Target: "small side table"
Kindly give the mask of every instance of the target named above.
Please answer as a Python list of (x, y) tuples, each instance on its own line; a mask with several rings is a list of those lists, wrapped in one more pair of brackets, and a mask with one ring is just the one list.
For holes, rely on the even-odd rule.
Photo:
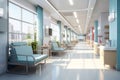
[(49, 46), (43, 46), (42, 45), (41, 50), (44, 54), (44, 51), (42, 50), (48, 50), (47, 53), (48, 51), (48, 55), (50, 55), (50, 50)]

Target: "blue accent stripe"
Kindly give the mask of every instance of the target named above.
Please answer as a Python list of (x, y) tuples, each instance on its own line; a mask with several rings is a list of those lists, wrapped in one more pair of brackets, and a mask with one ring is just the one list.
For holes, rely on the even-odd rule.
[(94, 31), (95, 29), (94, 36), (94, 41), (97, 42), (98, 42), (98, 21), (97, 19), (94, 23)]
[(38, 26), (39, 31), (38, 29), (39, 33), (38, 36), (39, 34), (39, 42), (40, 40), (39, 45), (42, 46), (43, 44), (43, 37), (44, 39), (43, 35), (44, 37), (43, 32), (43, 8), (39, 6), (37, 6), (37, 14), (38, 20), (38, 24), (39, 28)]

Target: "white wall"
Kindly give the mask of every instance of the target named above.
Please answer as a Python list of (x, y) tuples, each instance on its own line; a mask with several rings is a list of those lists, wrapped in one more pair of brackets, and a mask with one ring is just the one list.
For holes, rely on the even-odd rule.
[[(46, 44), (48, 45), (50, 40), (50, 36), (48, 34), (48, 29), (45, 27), (50, 27), (51, 25), (51, 20), (50, 13), (44, 10), (43, 13), (43, 28), (44, 36), (43, 45)], [(47, 30), (47, 35), (46, 33)]]
[(100, 28), (101, 26), (101, 28), (98, 33), (100, 33), (98, 34), (103, 36), (102, 38), (102, 41), (105, 42), (105, 41), (104, 37), (105, 37), (104, 33), (105, 31), (104, 27), (105, 25), (109, 25), (108, 18), (109, 13), (107, 12), (102, 12), (100, 15), (99, 20), (98, 18), (99, 24), (98, 22), (99, 26)]

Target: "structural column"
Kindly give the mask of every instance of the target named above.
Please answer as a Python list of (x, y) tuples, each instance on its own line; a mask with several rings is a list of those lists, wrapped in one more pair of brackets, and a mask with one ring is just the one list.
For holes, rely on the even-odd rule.
[(98, 21), (96, 20), (94, 24), (94, 42), (98, 42)]
[(57, 22), (59, 29), (59, 38), (61, 40), (59, 40), (61, 44), (62, 39), (60, 38), (62, 38), (61, 27), (61, 21), (57, 21)]
[(66, 37), (65, 35), (66, 41), (64, 42), (68, 43), (68, 39), (67, 38), (68, 30), (66, 25), (65, 28), (66, 34), (65, 32)]
[(8, 27), (8, 0), (0, 0), (0, 8), (2, 8), (4, 12), (2, 17), (0, 17), (0, 75), (3, 73), (5, 73), (7, 69), (7, 60), (8, 62), (7, 57), (9, 55), (8, 48), (9, 44), (8, 43), (8, 37), (9, 39), (8, 34), (8, 30), (9, 32)]
[[(120, 0), (115, 1), (117, 0), (115, 0), (114, 3), (117, 3), (116, 7), (117, 5), (117, 65), (116, 66), (117, 70), (120, 70), (120, 8), (119, 3), (120, 5)], [(115, 12), (116, 12), (116, 11), (115, 10)]]
[(92, 41), (94, 41), (94, 27), (92, 27)]
[[(97, 20), (94, 22), (94, 52), (96, 55), (99, 55), (99, 52), (98, 52), (98, 20)], [(91, 30), (91, 31), (93, 31)], [(91, 33), (91, 34), (93, 34)], [(91, 36), (92, 36), (92, 35)]]
[(71, 41), (71, 29), (69, 29), (70, 33), (70, 43)]
[(120, 5), (120, 0), (109, 0), (110, 3), (109, 6), (110, 4), (109, 9), (109, 13), (110, 11), (109, 15), (114, 14), (115, 16), (113, 17), (115, 17), (114, 21), (110, 22), (110, 39), (112, 43), (112, 45), (111, 43), (112, 47), (117, 47), (116, 56), (116, 69), (120, 71), (120, 8), (119, 3)]
[(43, 37), (44, 39), (43, 30), (43, 8), (39, 6), (37, 6), (37, 11), (38, 23), (38, 32), (39, 32), (38, 36), (39, 42), (38, 42), (41, 47), (43, 44)]

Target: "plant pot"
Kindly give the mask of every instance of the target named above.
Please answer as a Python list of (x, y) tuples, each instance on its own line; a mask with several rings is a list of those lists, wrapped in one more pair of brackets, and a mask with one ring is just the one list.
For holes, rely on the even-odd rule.
[(37, 54), (37, 50), (33, 50), (33, 54)]

